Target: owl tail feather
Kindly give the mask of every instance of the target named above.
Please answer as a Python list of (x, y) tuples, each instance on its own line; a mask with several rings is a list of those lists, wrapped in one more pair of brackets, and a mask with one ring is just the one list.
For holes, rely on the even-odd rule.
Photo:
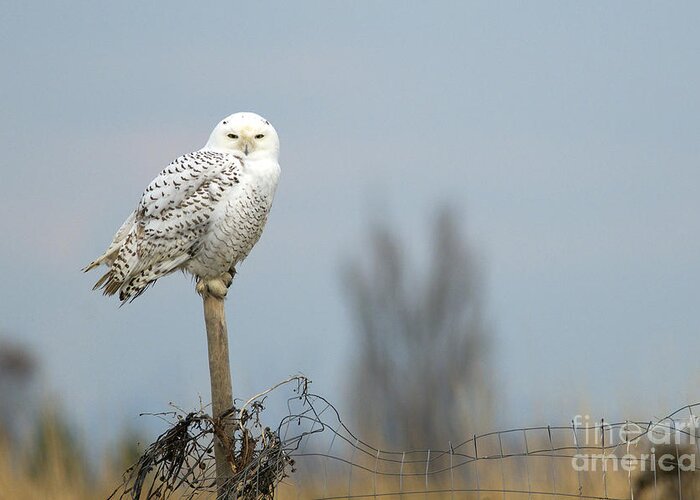
[(102, 257), (101, 257), (92, 262), (81, 270), (83, 272), (88, 272), (97, 267), (102, 263)]
[(114, 271), (111, 269), (100, 277), (93, 287), (93, 290), (102, 289), (102, 294), (109, 296), (119, 294), (119, 299), (124, 303), (132, 300), (145, 291), (146, 286), (143, 286), (139, 289), (134, 289), (133, 284), (134, 279), (133, 278), (121, 281)]
[(95, 284), (92, 289), (95, 290), (102, 287), (105, 288), (104, 294), (108, 295), (112, 295), (116, 292), (108, 292), (107, 289), (109, 286), (108, 280), (114, 277), (113, 276), (111, 270), (102, 276)]

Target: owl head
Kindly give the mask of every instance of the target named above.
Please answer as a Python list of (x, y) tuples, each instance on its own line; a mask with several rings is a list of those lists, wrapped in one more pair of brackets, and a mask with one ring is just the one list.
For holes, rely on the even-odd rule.
[(205, 148), (223, 151), (239, 153), (242, 157), (255, 158), (266, 158), (277, 159), (279, 154), (279, 140), (276, 130), (266, 119), (252, 112), (239, 112), (230, 115), (219, 122), (214, 129), (211, 134)]

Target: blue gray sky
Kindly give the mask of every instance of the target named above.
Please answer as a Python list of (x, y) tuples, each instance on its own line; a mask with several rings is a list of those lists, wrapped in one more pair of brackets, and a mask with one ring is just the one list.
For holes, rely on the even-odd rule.
[(240, 270), (227, 305), (236, 395), (245, 396), (299, 371), (313, 378), (315, 391), (340, 401), (351, 370), (352, 324), (338, 276), (343, 258), (367, 258), (367, 225), (374, 217), (389, 221), (406, 240), (408, 253), (418, 259), (429, 250), (429, 223), (437, 205), (454, 204), (483, 262), (491, 321), (495, 331), (493, 357), (500, 417), (494, 426), (567, 419), (584, 410), (603, 415), (632, 412), (646, 418), (700, 398), (698, 383), (700, 268), (700, 86), (698, 5), (690, 2), (210, 2), (172, 2), (4, 2), (0, 21), (2, 182), (0, 330), (33, 346), (43, 362), (43, 380), (89, 435), (104, 433), (104, 420), (137, 427), (144, 423), (138, 412), (165, 410), (170, 401), (188, 409), (210, 394), (201, 304), (189, 280), (178, 274), (164, 279), (136, 302), (124, 307), (90, 290), (97, 275), (82, 275), (78, 270), (101, 252), (155, 174), (175, 156), (202, 146), (216, 121), (237, 110), (254, 110), (271, 120), (281, 136), (282, 178), (266, 234)]

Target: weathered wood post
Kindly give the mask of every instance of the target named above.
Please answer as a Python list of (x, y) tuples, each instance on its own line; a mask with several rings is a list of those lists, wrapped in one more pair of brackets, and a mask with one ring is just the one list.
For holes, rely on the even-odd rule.
[[(225, 316), (224, 303), (227, 292), (227, 285), (221, 280), (216, 280), (197, 287), (203, 299), (204, 313), (207, 335), (212, 404), (212, 415), (214, 419), (220, 418), (224, 412), (231, 409), (233, 405), (233, 396), (228, 344), (227, 326)], [(215, 436), (214, 441), (214, 449), (216, 470), (217, 500), (226, 500), (226, 485), (233, 475), (233, 470), (227, 459), (225, 444)], [(232, 425), (224, 420), (221, 422), (224, 433), (232, 438)]]

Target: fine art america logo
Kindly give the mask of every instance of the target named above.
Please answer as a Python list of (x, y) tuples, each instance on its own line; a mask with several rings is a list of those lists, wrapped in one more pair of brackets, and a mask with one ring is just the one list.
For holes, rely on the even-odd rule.
[(666, 419), (660, 422), (646, 425), (633, 422), (628, 422), (617, 424), (608, 424), (603, 421), (593, 422), (588, 415), (577, 415), (573, 420), (577, 452), (572, 458), (571, 464), (574, 470), (591, 472), (602, 471), (648, 471), (671, 472), (677, 468), (681, 471), (696, 471), (696, 454), (700, 438), (700, 418), (692, 415), (684, 419)]

